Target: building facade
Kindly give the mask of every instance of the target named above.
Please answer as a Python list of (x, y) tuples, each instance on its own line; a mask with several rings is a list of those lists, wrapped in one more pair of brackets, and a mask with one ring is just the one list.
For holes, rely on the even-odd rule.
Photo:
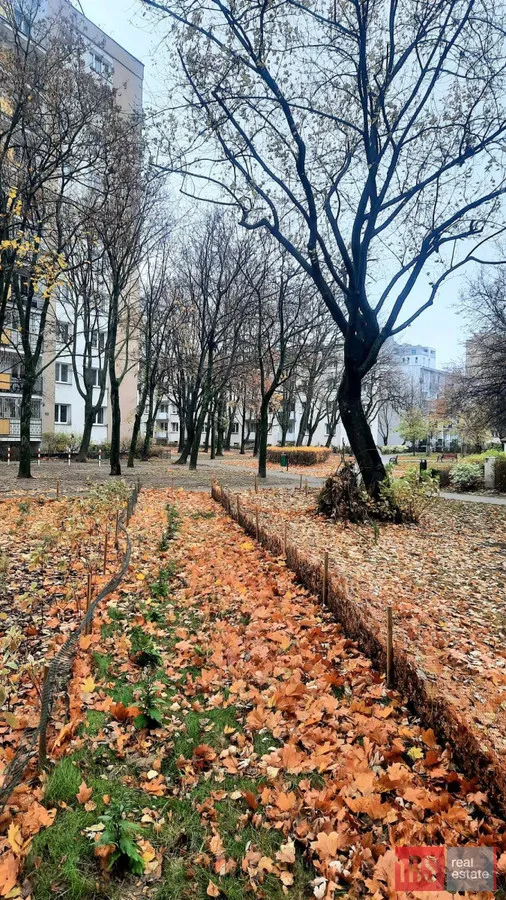
[[(74, 316), (73, 308), (65, 300), (64, 292), (60, 292), (53, 311), (54, 320), (45, 331), (43, 356), (43, 373), (37, 380), (32, 407), (31, 437), (34, 442), (40, 442), (43, 436), (57, 432), (67, 436), (70, 445), (77, 444), (84, 425), (84, 400), (77, 388), (73, 371), (72, 354), (77, 359), (77, 365), (83, 366), (82, 341), (78, 335), (83, 332), (78, 321), (76, 331), (78, 336), (70, 354), (69, 339), (73, 332)], [(141, 111), (144, 65), (88, 19), (67, 0), (41, 0), (37, 15), (50, 21), (63, 18), (83, 38), (86, 48), (85, 60), (90, 72), (115, 91), (117, 103), (125, 113)], [(20, 427), (19, 414), (23, 373), (16, 347), (19, 340), (19, 323), (14, 309), (8, 309), (5, 333), (0, 336), (0, 442), (14, 444), (19, 438)], [(137, 366), (131, 365), (125, 375), (120, 387), (120, 399), (122, 418), (122, 437), (127, 437), (131, 430), (137, 402)], [(102, 407), (97, 414), (92, 434), (92, 443), (103, 443), (109, 441), (111, 426), (111, 412), (107, 385)], [(108, 318), (104, 315), (98, 322), (96, 337), (96, 361), (92, 364), (97, 373), (100, 367), (103, 336)], [(28, 20), (23, 18), (22, 8), (13, 5), (20, 31), (30, 28)], [(0, 5), (0, 40), (8, 40), (8, 22), (2, 15)], [(130, 342), (131, 354), (135, 355), (135, 337)]]

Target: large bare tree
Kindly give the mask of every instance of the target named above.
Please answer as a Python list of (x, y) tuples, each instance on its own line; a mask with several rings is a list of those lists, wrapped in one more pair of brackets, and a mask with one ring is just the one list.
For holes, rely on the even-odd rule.
[(108, 91), (86, 70), (84, 42), (64, 20), (50, 21), (40, 16), (42, 3), (5, 3), (3, 12), (5, 32), (0, 70), (0, 292), (0, 334), (7, 315), (13, 327), (8, 333), (11, 346), (18, 356), (22, 390), (20, 405), (20, 449), (19, 478), (30, 478), (32, 400), (35, 387), (43, 371), (66, 346), (52, 333), (56, 353), (49, 362), (43, 350), (51, 322), (55, 322), (56, 299), (66, 268), (63, 220), (67, 206), (75, 202), (76, 194), (93, 170), (97, 160), (100, 130), (109, 101)]
[(266, 228), (286, 249), (319, 291), (344, 338), (344, 368), (339, 390), (340, 414), (368, 490), (375, 496), (386, 474), (362, 405), (361, 386), (388, 338), (401, 332), (433, 304), (446, 277), (484, 254), (484, 245), (505, 228), (501, 202), (506, 186), (504, 160), (506, 63), (502, 4), (481, 0), (337, 0), (327, 5), (290, 0), (280, 5), (259, 0), (141, 0), (158, 14), (160, 32), (168, 19), (166, 44), (172, 78), (165, 161), (159, 163), (181, 176), (184, 193), (236, 206), (246, 229)]

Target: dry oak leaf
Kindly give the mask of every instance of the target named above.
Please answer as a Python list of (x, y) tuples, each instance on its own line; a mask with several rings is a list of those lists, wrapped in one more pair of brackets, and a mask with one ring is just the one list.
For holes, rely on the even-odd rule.
[(10, 893), (17, 883), (17, 879), (20, 863), (18, 858), (11, 852), (4, 854), (0, 860), (0, 897), (6, 897)]
[(497, 861), (497, 871), (501, 874), (506, 874), (506, 852), (503, 852), (499, 857)]
[(23, 848), (23, 839), (21, 834), (21, 830), (19, 826), (12, 821), (8, 828), (7, 839), (12, 851), (18, 856), (22, 854)]
[(86, 804), (90, 800), (92, 793), (92, 788), (88, 788), (85, 782), (86, 781), (82, 781), (76, 796), (77, 799), (80, 804)]
[(214, 882), (210, 881), (209, 882), (206, 892), (207, 896), (217, 898), (220, 894), (220, 889)]
[(92, 693), (95, 689), (96, 685), (94, 680), (92, 676), (88, 676), (81, 684), (81, 693)]

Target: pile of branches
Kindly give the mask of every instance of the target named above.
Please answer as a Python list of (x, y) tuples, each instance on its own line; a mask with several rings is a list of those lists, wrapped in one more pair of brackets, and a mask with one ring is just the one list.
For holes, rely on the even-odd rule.
[(336, 473), (327, 479), (318, 497), (318, 511), (327, 517), (336, 520), (342, 520), (357, 523), (369, 521), (371, 512), (371, 501), (360, 485), (359, 474), (355, 471), (354, 464), (348, 461), (344, 461)]

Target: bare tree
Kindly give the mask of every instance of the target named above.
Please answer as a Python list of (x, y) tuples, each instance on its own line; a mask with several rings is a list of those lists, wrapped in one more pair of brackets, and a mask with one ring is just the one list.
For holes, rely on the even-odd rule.
[(166, 236), (155, 247), (149, 256), (140, 277), (141, 288), (140, 349), (138, 402), (133, 427), (128, 460), (128, 467), (133, 468), (142, 419), (149, 397), (153, 408), (156, 390), (161, 394), (166, 386), (166, 372), (167, 346), (170, 332), (175, 326), (175, 299), (170, 289), (169, 270), (171, 259), (171, 246)]
[(22, 388), (20, 407), (20, 459), (18, 477), (31, 478), (31, 423), (34, 388), (43, 371), (65, 347), (65, 341), (56, 341), (55, 353), (49, 361), (43, 351), (49, 323), (55, 323), (57, 290), (63, 282), (66, 267), (63, 219), (67, 206), (75, 202), (76, 193), (92, 172), (97, 159), (101, 118), (109, 102), (109, 92), (95, 80), (84, 64), (85, 47), (80, 37), (63, 21), (48, 21), (41, 18), (39, 2), (7, 3), (3, 12), (10, 27), (6, 35), (0, 77), (1, 114), (0, 121), (0, 333), (8, 314), (15, 326), (9, 340), (19, 359)]
[(502, 440), (506, 441), (506, 272), (502, 269), (492, 278), (486, 277), (482, 274), (472, 280), (463, 298), (463, 307), (473, 334), (467, 344), (466, 368), (458, 382), (453, 378), (454, 392), (459, 393), (461, 405), (464, 411), (469, 407), (479, 407), (482, 430), (484, 423), (499, 435)]
[(238, 239), (236, 226), (218, 212), (205, 219), (199, 228), (195, 228), (191, 239), (186, 240), (181, 254), (180, 271), (177, 286), (186, 309), (186, 320), (178, 340), (181, 370), (185, 371), (184, 382), (186, 405), (184, 410), (185, 440), (178, 463), (183, 464), (189, 461), (190, 469), (196, 468), (201, 438), (206, 419), (212, 414), (213, 405), (224, 393), (229, 384), (239, 343), (247, 297), (244, 290), (243, 268), (248, 251), (247, 241)]
[(209, 5), (200, 0), (143, 0), (144, 4), (171, 19), (167, 42), (171, 74), (172, 114), (167, 126), (167, 158), (159, 163), (181, 175), (186, 194), (233, 205), (240, 210), (242, 224), (249, 229), (265, 228), (289, 253), (317, 288), (344, 338), (344, 366), (339, 391), (340, 414), (369, 493), (376, 496), (386, 473), (362, 405), (361, 386), (388, 338), (403, 331), (432, 305), (444, 280), (472, 260), (481, 259), (483, 246), (505, 229), (501, 200), (506, 188), (504, 149), (506, 91), (502, 7), (484, 0), (437, 0), (431, 4), (412, 0), (351, 0), (317, 7), (290, 0), (283, 4), (215, 2)]

